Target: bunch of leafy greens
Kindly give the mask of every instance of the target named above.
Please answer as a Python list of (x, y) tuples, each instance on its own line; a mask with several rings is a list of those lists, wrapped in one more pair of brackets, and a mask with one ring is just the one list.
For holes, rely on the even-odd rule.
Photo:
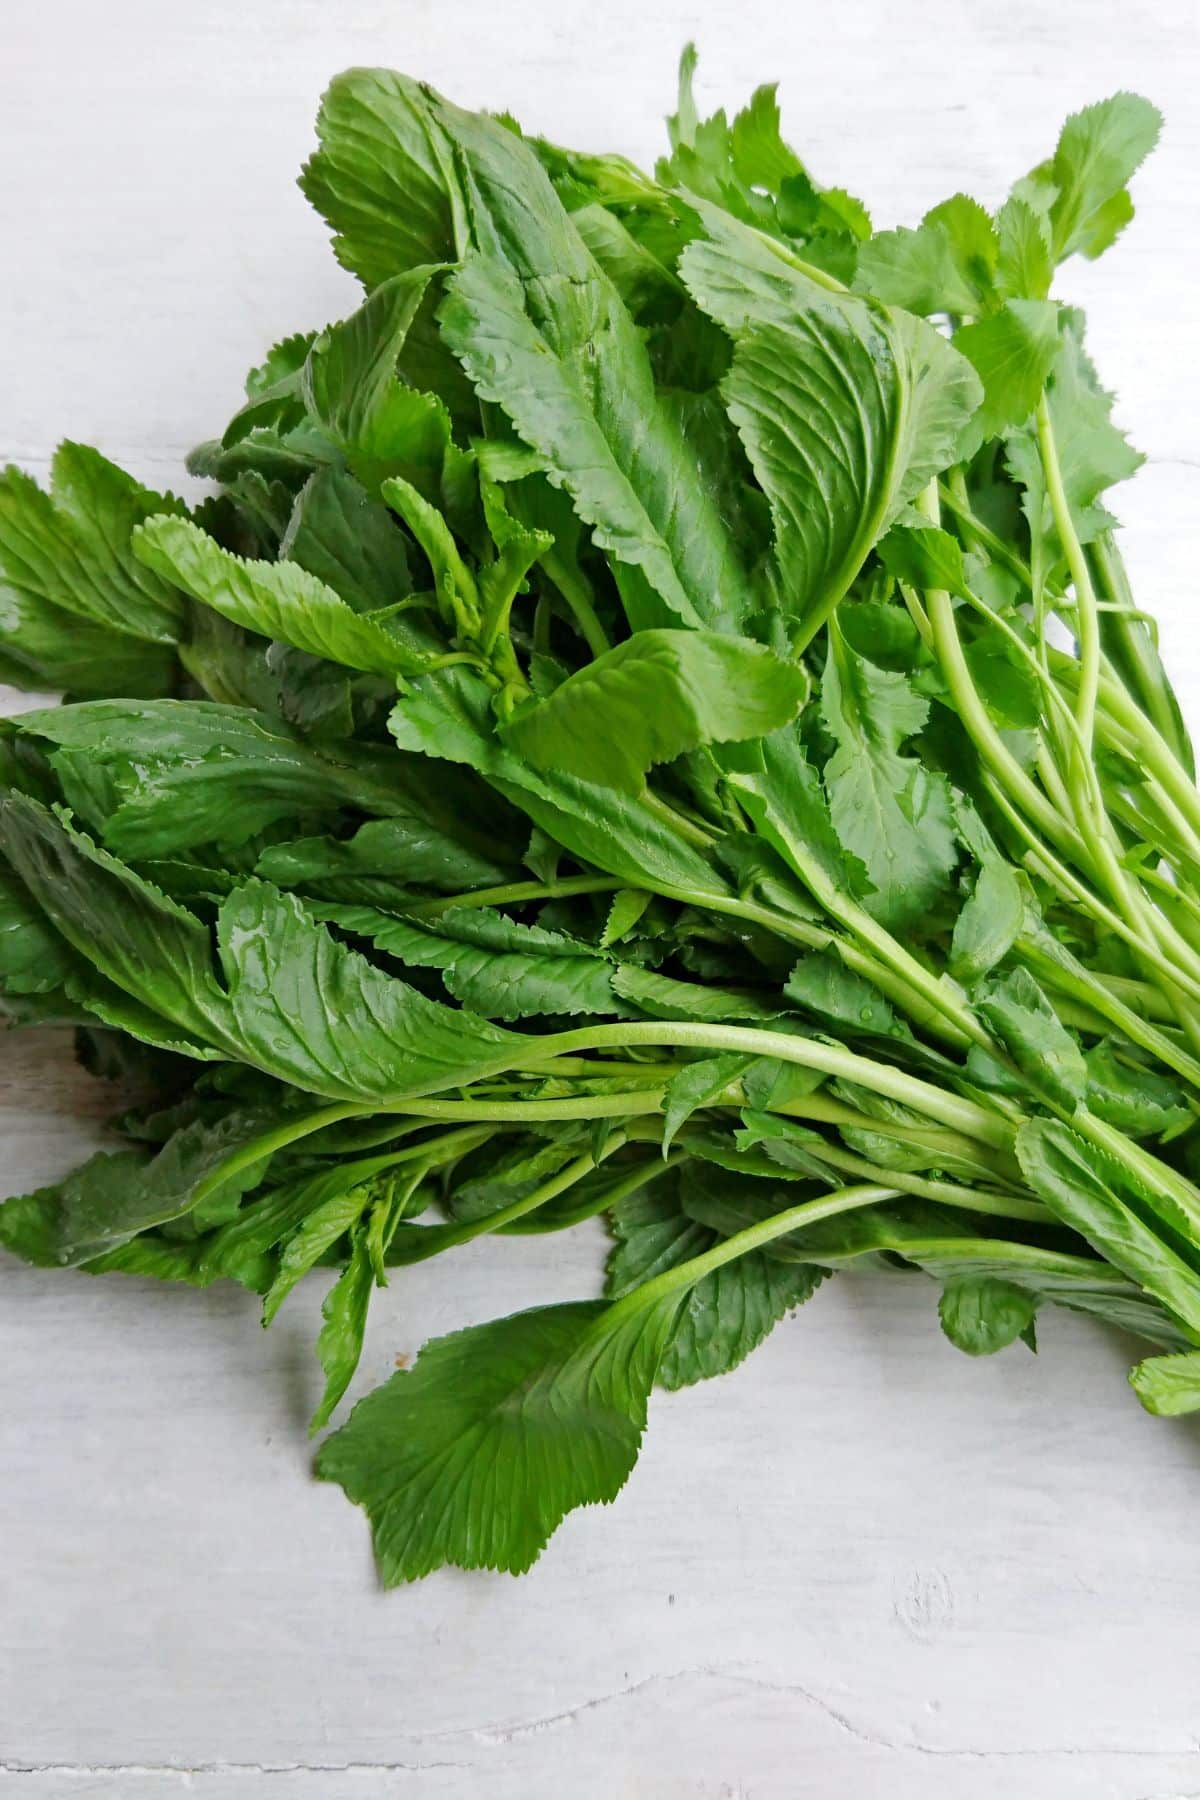
[(524, 1570), (570, 1507), (614, 1498), (636, 1459), (650, 1392), (725, 1372), (839, 1267), (918, 1271), (938, 1283), (944, 1332), (970, 1355), (1028, 1344), (1048, 1303), (1115, 1322), (1156, 1349), (1132, 1378), (1152, 1411), (1200, 1406), (1200, 806), (1185, 727), (1114, 543), (1106, 492), (1137, 466), (1085, 351), (1083, 316), (1049, 296), (1058, 264), (1105, 250), (1132, 214), (1126, 184), (1158, 133), (1154, 108), (1127, 94), (1083, 110), (995, 213), (957, 193), (913, 228), (874, 233), (859, 201), (817, 182), (783, 140), (770, 87), (733, 119), (697, 117), (687, 53), (668, 154), (651, 178), (620, 158), (571, 153), (388, 72), (352, 71), (332, 83), (302, 183), (367, 295), (352, 317), (271, 348), (226, 431), (190, 459), (214, 490), (197, 508), (147, 491), (92, 450), (64, 444), (47, 494), (14, 469), (0, 483), (0, 675), (69, 698), (7, 721), (1, 745), (0, 987), (10, 1019), (73, 1026), (89, 1066), (139, 1083), (120, 1149), (0, 1208), (0, 1242), (31, 1263), (254, 1289), (268, 1323), (309, 1269), (332, 1271), (319, 1341), (325, 1426), (354, 1375), (371, 1295), (397, 1269), (489, 1233), (554, 1232), (604, 1214), (614, 1236), (606, 1296), (526, 1312), (435, 1340), (321, 1444), (318, 1469), (368, 1510), (385, 1583), (453, 1565)]

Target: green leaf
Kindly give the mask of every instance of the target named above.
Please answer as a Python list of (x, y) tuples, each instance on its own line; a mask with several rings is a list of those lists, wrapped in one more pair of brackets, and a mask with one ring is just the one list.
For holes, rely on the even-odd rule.
[(963, 445), (963, 457), (988, 438), (1023, 423), (1034, 411), (1060, 351), (1057, 304), (1047, 300), (1009, 299), (993, 314), (957, 331), (953, 344), (975, 369), (983, 386), (983, 402), (972, 422), (970, 437)]
[(742, 766), (731, 772), (728, 780), (758, 831), (800, 880), (817, 895), (845, 890), (859, 895), (871, 886), (864, 864), (842, 844), (831, 820), (828, 800), (795, 732), (784, 730), (752, 747), (755, 756), (742, 758)]
[(586, 1123), (560, 1122), (554, 1137), (493, 1138), (455, 1165), (444, 1201), (454, 1221), (471, 1221), (484, 1218), (534, 1193), (546, 1180), (558, 1174), (579, 1155), (585, 1143)]
[(972, 1356), (989, 1355), (1007, 1347), (1031, 1328), (1038, 1308), (1038, 1296), (1026, 1289), (993, 1277), (962, 1276), (947, 1283), (939, 1300), (939, 1315), (943, 1332), (957, 1348)]
[[(255, 872), (282, 888), (305, 888), (335, 900), (394, 903), (397, 889), (431, 887), (451, 894), (516, 879), (520, 859), (505, 860), (504, 827), (508, 822), (495, 801), (496, 827), (489, 835), (482, 821), (476, 822), (451, 769), (442, 769), (437, 787), (427, 783), (425, 794), (412, 793), (412, 809), (401, 816), (369, 821), (348, 838), (312, 837), (266, 847), (258, 858)], [(457, 817), (441, 801), (458, 801)], [(427, 800), (429, 816), (416, 809), (422, 799)]]
[(337, 1481), (371, 1519), (380, 1574), (386, 1587), (419, 1578), (446, 1564), (521, 1572), (531, 1565), (564, 1515), (576, 1506), (614, 1500), (636, 1460), (645, 1423), (647, 1398), (681, 1303), (677, 1292), (647, 1305), (616, 1307), (587, 1302), (538, 1309), (458, 1332), (425, 1345), (411, 1371), (400, 1371), (356, 1407), (348, 1423), (322, 1445), (316, 1464), (320, 1478)]
[(0, 1203), (0, 1243), (30, 1261), (47, 1266), (73, 1266), (89, 1260), (166, 1221), (180, 1218), (194, 1207), (197, 1189), (203, 1181), (210, 1190), (206, 1205), (232, 1203), (263, 1180), (267, 1167), (265, 1158), (220, 1181), (221, 1164), (268, 1129), (273, 1119), (261, 1110), (234, 1110), (213, 1124), (198, 1120), (175, 1132), (152, 1157), (136, 1149), (96, 1155), (57, 1184)]
[(875, 1036), (898, 1036), (902, 1028), (891, 1005), (870, 982), (845, 966), (835, 953), (813, 951), (794, 965), (784, 988), (785, 997), (843, 1031)]
[(561, 771), (633, 794), (641, 791), (647, 769), (705, 744), (762, 736), (790, 722), (803, 702), (809, 684), (802, 668), (782, 661), (763, 645), (706, 631), (655, 630), (639, 632), (571, 676), (546, 699), (517, 713), (506, 729), (507, 741), (538, 768)]
[(600, 946), (606, 948), (629, 936), (635, 929), (655, 896), (646, 890), (635, 888), (623, 888), (614, 894), (603, 931), (599, 940)]
[(7, 470), (0, 485), (0, 564), (5, 580), (109, 629), (159, 645), (174, 644), (182, 621), (182, 601), (170, 583), (139, 566), (130, 551), (131, 537), (139, 523), (154, 513), (183, 513), (182, 503), (145, 489), (92, 448), (66, 442), (59, 447), (52, 464), (52, 491), (48, 497), (16, 469)]
[[(676, 1389), (729, 1372), (744, 1360), (788, 1312), (812, 1296), (822, 1277), (822, 1271), (810, 1265), (781, 1261), (757, 1250), (715, 1270), (691, 1287), (659, 1366), (656, 1380), (665, 1388)], [(606, 1291), (615, 1297), (637, 1289), (639, 1284), (704, 1252), (719, 1241), (719, 1234), (691, 1219), (681, 1208), (669, 1182), (633, 1194), (612, 1211), (612, 1227), (616, 1242), (608, 1264)]]
[[(443, 337), (459, 358), (480, 397), (500, 406), (544, 464), (551, 480), (567, 489), (598, 546), (632, 569), (625, 591), (638, 625), (686, 623), (735, 626), (749, 604), (750, 588), (714, 502), (693, 479), (680, 433), (657, 400), (647, 351), (614, 286), (590, 253), (530, 148), (499, 122), (455, 108), (428, 90), (392, 77), (410, 117), (421, 116), (427, 142), (441, 164), (456, 221), (460, 267), (449, 283), (439, 314)], [(469, 225), (459, 188), (469, 188)]]
[(645, 802), (563, 773), (535, 770), (507, 748), (495, 733), (489, 688), (477, 677), (456, 668), (422, 679), (396, 707), (388, 724), (401, 747), (450, 761), (470, 764), (561, 846), (587, 864), (605, 870), (624, 883), (692, 899), (703, 894), (728, 894), (729, 886), (714, 864)]
[(393, 395), (401, 392), (396, 381), (396, 365), (410, 327), (438, 265), (430, 264), (411, 269), (381, 282), (351, 317), (328, 327), (312, 341), (301, 375), (301, 387), (308, 410), (346, 447), (368, 447), (386, 428), (387, 407)]
[(669, 1019), (699, 1019), (716, 1023), (743, 1020), (771, 1019), (779, 1016), (782, 1010), (773, 1000), (752, 992), (739, 993), (703, 983), (678, 980), (632, 964), (620, 964), (613, 972), (612, 983), (616, 992), (634, 1003), (650, 1016)]
[(726, 403), (771, 506), (775, 532), (774, 581), (779, 598), (806, 642), (845, 593), (869, 551), (902, 507), (954, 458), (959, 437), (980, 396), (974, 371), (934, 329), (907, 315), (894, 314), (816, 285), (784, 248), (702, 202), (695, 202), (709, 237), (689, 245), (682, 262), (682, 276), (698, 304), (730, 333), (736, 345), (733, 364), (723, 386)]
[(411, 966), (439, 969), (448, 992), (482, 1017), (511, 1020), (539, 1015), (590, 1013), (609, 1016), (627, 1011), (613, 993), (611, 964), (596, 947), (562, 933), (518, 922), (489, 907), (449, 908), (426, 920), (410, 920), (361, 905), (315, 904), (314, 914), (350, 933), (370, 939), (376, 948)]
[[(1043, 708), (1042, 688), (1035, 663), (1020, 654), (1009, 635), (998, 626), (988, 625), (964, 640), (963, 651), (973, 681), (988, 712), (1002, 730), (1033, 730), (1041, 724)], [(1027, 628), (1019, 614), (1008, 621), (1014, 631), (1025, 634)]]
[[(338, 1170), (334, 1176), (333, 1190), (322, 1199), (315, 1198), (311, 1209), (287, 1239), (280, 1253), (276, 1272), (264, 1299), (262, 1321), (265, 1327), (272, 1323), (284, 1300), (302, 1278), (329, 1251), (356, 1226), (371, 1197), (370, 1186), (354, 1184)], [(328, 1295), (324, 1306), (331, 1303)]]
[(743, 1111), (741, 1128), (735, 1134), (734, 1141), (739, 1153), (760, 1147), (776, 1170), (784, 1169), (792, 1176), (834, 1187), (839, 1179), (823, 1155), (824, 1141), (817, 1132), (777, 1113), (756, 1111), (751, 1108)]
[(1093, 258), (1106, 249), (1132, 214), (1132, 206), (1123, 189), (1157, 141), (1163, 119), (1155, 106), (1136, 94), (1123, 92), (1071, 115), (1062, 129), (1049, 174), (1057, 191), (1049, 210), (1054, 256), (1059, 262), (1076, 251)]
[(384, 1101), (432, 1093), (508, 1066), (522, 1039), (467, 1013), (437, 1005), (337, 942), (294, 899), (257, 880), (246, 881), (222, 902), (215, 935), (220, 978), (214, 964), (214, 940), (208, 927), (32, 801), (13, 794), (0, 807), (0, 846), (57, 931), (116, 987), (202, 1044), (316, 1094), (339, 1100)]
[(1072, 1110), (1082, 1101), (1087, 1083), (1087, 1068), (1077, 1041), (1061, 1023), (1035, 978), (1022, 966), (985, 985), (975, 995), (975, 1006), (1034, 1090), (1052, 1103)]
[(878, 546), (878, 554), (886, 569), (898, 580), (921, 591), (941, 589), (961, 597), (968, 587), (961, 546), (949, 533), (936, 526), (896, 523)]
[(181, 622), (182, 598), (137, 563), (130, 552), (130, 534), (140, 519), (179, 504), (144, 489), (93, 450), (64, 443), (52, 463), (53, 492), (47, 496), (31, 479), (12, 466), (0, 474), (0, 652), (5, 679), (26, 687), (63, 688), (78, 694), (153, 694), (170, 692), (178, 675), (172, 647)]
[(1048, 292), (1053, 276), (1054, 264), (1050, 246), (1048, 225), (1040, 211), (1014, 195), (1007, 200), (995, 216), (999, 250), (997, 275), (1000, 289), (1009, 298), (1044, 300)]
[(696, 1111), (710, 1104), (738, 1079), (748, 1064), (748, 1058), (736, 1053), (724, 1053), (685, 1065), (669, 1079), (663, 1095), (662, 1105), (665, 1121), (661, 1151), (665, 1160), (678, 1130)]
[(1116, 1039), (1106, 1037), (1086, 1052), (1088, 1110), (1133, 1138), (1173, 1134), (1194, 1119), (1195, 1113), (1182, 1086), (1154, 1069), (1143, 1065), (1129, 1046)]
[[(349, 1385), (360, 1361), (374, 1273), (366, 1231), (361, 1229), (354, 1236), (350, 1260), (328, 1293), (322, 1307), (323, 1324), (317, 1340), (316, 1352), (326, 1378), (323, 1394), (310, 1422), (310, 1436), (326, 1426)], [(322, 1473), (323, 1454), (317, 1469)]]
[(5, 998), (50, 994), (62, 988), (73, 972), (73, 960), (68, 950), (16, 878), (0, 865), (0, 994)]
[(855, 654), (835, 628), (830, 629), (830, 651), (821, 685), (821, 714), (837, 746), (824, 771), (831, 818), (841, 843), (865, 865), (873, 890), (862, 903), (873, 916), (893, 930), (908, 925), (928, 911), (945, 889), (958, 855), (947, 783), (915, 759), (901, 754), (900, 745), (924, 726), (929, 706), (903, 675), (881, 669)]
[[(1072, 309), (1060, 309), (1061, 349), (1047, 388), (1047, 399), (1064, 488), (1080, 542), (1089, 543), (1112, 523), (1111, 516), (1097, 501), (1108, 487), (1131, 476), (1143, 460), (1111, 421), (1112, 396), (1101, 388), (1083, 346), (1083, 316)], [(1025, 490), (1023, 506), (1034, 541), (1035, 556), (1045, 553), (1052, 568), (1063, 555), (1054, 528), (1036, 437), (1031, 430), (1017, 430), (1007, 438), (1007, 461), (1011, 474)]]
[(1144, 1220), (1143, 1215), (1163, 1217), (1186, 1233), (1187, 1220), (1164, 1187), (1156, 1191), (1103, 1150), (1055, 1120), (1035, 1119), (1020, 1127), (1015, 1146), (1022, 1171), (1034, 1191), (1062, 1221), (1081, 1234), (1101, 1256), (1154, 1297), (1192, 1334), (1200, 1333), (1200, 1277)]
[(98, 700), (22, 714), (16, 728), (58, 746), (50, 758), (71, 804), (120, 852), (141, 858), (163, 857), (205, 843), (240, 844), (279, 819), (332, 814), (349, 804), (380, 813), (402, 808), (402, 793), (391, 786), (392, 768), (366, 747), (330, 746), (327, 755), (307, 746), (277, 719), (242, 708), (195, 701), (156, 700), (129, 702)]
[(357, 613), (368, 613), (392, 606), (412, 593), (412, 586), (404, 537), (387, 507), (373, 499), (347, 471), (330, 467), (313, 473), (297, 496), (279, 551), (280, 559), (296, 563), (329, 588)]
[(1181, 1354), (1151, 1358), (1134, 1367), (1129, 1376), (1130, 1383), (1143, 1407), (1152, 1414), (1168, 1417), (1179, 1416), (1200, 1410), (1200, 1353), (1189, 1352)]
[(137, 530), (134, 547), (140, 561), (237, 625), (345, 666), (394, 677), (419, 671), (429, 659), (390, 628), (366, 615), (355, 613), (337, 593), (297, 564), (247, 561), (225, 550), (189, 521), (159, 516)]
[(1025, 900), (1017, 875), (1009, 864), (997, 857), (988, 859), (981, 867), (974, 887), (955, 923), (950, 950), (950, 969), (955, 978), (967, 986), (973, 985), (1009, 952), (1024, 922)]
[(917, 229), (903, 227), (875, 233), (859, 250), (854, 284), (857, 291), (916, 314), (973, 314), (980, 309), (980, 291), (945, 225), (931, 216)]

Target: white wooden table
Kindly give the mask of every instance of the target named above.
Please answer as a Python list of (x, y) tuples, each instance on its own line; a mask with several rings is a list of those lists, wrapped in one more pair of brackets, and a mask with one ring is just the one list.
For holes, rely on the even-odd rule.
[[(938, 1339), (931, 1290), (919, 1281), (832, 1283), (734, 1377), (654, 1404), (642, 1465), (615, 1507), (573, 1516), (529, 1578), (444, 1575), (385, 1597), (374, 1586), (363, 1519), (307, 1474), (319, 1279), (263, 1337), (251, 1296), (36, 1273), (0, 1266), (0, 1794), (31, 1800), (370, 1800), (480, 1795), (492, 1800), (873, 1800), (1165, 1800), (1200, 1795), (1200, 1435), (1143, 1417), (1123, 1384), (1128, 1348), (1077, 1320), (1046, 1318), (1042, 1353), (971, 1363)], [(467, 102), (506, 106), (551, 136), (652, 158), (683, 38), (701, 40), (701, 100), (738, 102), (758, 79), (782, 79), (786, 126), (819, 175), (863, 193), (883, 222), (913, 218), (957, 184), (989, 201), (1048, 148), (1065, 111), (1120, 86), (1139, 86), (1167, 110), (1168, 137), (1138, 189), (1139, 221), (1101, 268), (1072, 267), (1064, 288), (1091, 308), (1094, 353), (1149, 464), (1119, 500), (1138, 592), (1160, 612), (1169, 660), (1199, 719), (1200, 363), (1196, 348), (1200, 229), (1200, 38), (1194, 0), (1008, 0), (936, 9), (908, 0), (781, 8), (769, 0), (556, 0), (189, 0), (12, 0), (0, 13), (0, 451), (40, 474), (58, 434), (87, 439), (160, 486), (231, 411), (242, 373), (271, 339), (349, 309), (354, 295), (294, 185), (323, 81), (346, 63), (389, 62), (427, 76)], [(594, 1291), (600, 1238), (473, 1247), (399, 1278), (376, 1305), (359, 1386), (372, 1386), (427, 1336), (516, 1307)], [(0, 1157), (6, 1191), (57, 1176), (93, 1144), (106, 1099), (50, 1033), (0, 1045)]]

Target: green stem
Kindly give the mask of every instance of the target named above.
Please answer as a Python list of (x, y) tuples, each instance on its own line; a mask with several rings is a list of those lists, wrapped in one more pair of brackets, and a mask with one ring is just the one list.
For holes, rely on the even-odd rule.
[(615, 1324), (678, 1292), (686, 1291), (720, 1267), (791, 1232), (850, 1211), (898, 1198), (895, 1186), (865, 1185), (837, 1190), (818, 1199), (799, 1204), (727, 1238), (702, 1255), (662, 1272), (613, 1303), (597, 1322), (597, 1334), (606, 1336)]
[(567, 897), (583, 894), (614, 892), (624, 884), (608, 876), (587, 875), (548, 882), (529, 881), (475, 890), (455, 895), (413, 902), (405, 905), (404, 916), (416, 918), (432, 917), (450, 909), (522, 904), (543, 899)]
[(494, 1212), (479, 1218), (440, 1226), (412, 1226), (393, 1239), (392, 1259), (405, 1265), (418, 1262), (479, 1237), (502, 1230), (554, 1199), (589, 1174), (599, 1162), (619, 1149), (625, 1141), (621, 1133), (614, 1133), (596, 1157), (588, 1150), (527, 1195)]
[(641, 795), (641, 801), (644, 807), (656, 816), (673, 831), (703, 851), (708, 851), (717, 840), (715, 834), (703, 828), (681, 813), (648, 786)]
[(596, 613), (591, 597), (578, 573), (572, 569), (565, 559), (553, 551), (542, 559), (542, 566), (568, 606), (577, 627), (594, 657), (599, 657), (610, 649), (610, 642)]
[(675, 1151), (666, 1159), (656, 1156), (646, 1159), (622, 1179), (602, 1188), (600, 1192), (564, 1211), (556, 1211), (552, 1219), (548, 1221), (536, 1218), (515, 1222), (504, 1230), (504, 1235), (533, 1235), (566, 1229), (611, 1209), (670, 1169), (678, 1167), (692, 1159), (684, 1151)]
[(516, 1125), (580, 1119), (619, 1118), (660, 1112), (663, 1087), (642, 1093), (590, 1094), (547, 1100), (495, 1101), (480, 1099), (449, 1100), (433, 1098), (399, 1099), (386, 1105), (389, 1111), (427, 1119)]
[(1064, 485), (1047, 398), (1043, 392), (1036, 411), (1036, 423), (1039, 446), (1054, 523), (1065, 554), (1075, 592), (1080, 675), (1076, 712), (1085, 751), (1090, 752), (1093, 737), (1101, 668), (1101, 639), (1096, 597), (1088, 564), (1078, 537)]
[(323, 1107), (272, 1129), (239, 1148), (201, 1179), (193, 1191), (192, 1206), (199, 1205), (224, 1183), (282, 1149), (344, 1119), (369, 1115), (383, 1110), (376, 1104), (343, 1102)]
[(788, 916), (751, 901), (716, 895), (703, 895), (704, 905), (710, 910), (747, 920), (778, 936), (814, 950), (833, 950), (849, 970), (861, 975), (904, 1012), (912, 1022), (958, 1049), (974, 1041), (986, 1046), (991, 1041), (944, 983), (925, 969), (846, 896), (816, 896), (831, 909), (837, 906), (840, 924), (869, 938), (870, 950), (821, 926)]
[(1003, 1150), (1011, 1149), (1015, 1128), (1010, 1121), (964, 1097), (936, 1087), (897, 1068), (863, 1057), (838, 1045), (764, 1030), (690, 1021), (633, 1021), (578, 1029), (544, 1038), (548, 1055), (602, 1048), (650, 1044), (682, 1048), (727, 1050), (793, 1063), (856, 1083), (910, 1107), (963, 1134)]
[(890, 1170), (823, 1140), (818, 1156), (840, 1172), (874, 1182), (886, 1181), (903, 1192), (979, 1214), (1052, 1225), (1059, 1223), (1054, 1214), (1040, 1202), (962, 1185), (935, 1177), (923, 1177), (910, 1172)]

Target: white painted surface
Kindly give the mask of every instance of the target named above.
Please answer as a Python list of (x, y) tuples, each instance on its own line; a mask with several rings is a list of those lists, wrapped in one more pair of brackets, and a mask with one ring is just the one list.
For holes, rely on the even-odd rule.
[[(1173, 1800), (1200, 1794), (1200, 1437), (1141, 1415), (1124, 1388), (1125, 1346), (1078, 1321), (1046, 1319), (1043, 1354), (970, 1363), (939, 1340), (925, 1284), (838, 1281), (727, 1381), (655, 1403), (642, 1464), (614, 1509), (575, 1515), (525, 1580), (447, 1575), (385, 1597), (372, 1584), (365, 1527), (337, 1491), (309, 1482), (303, 1422), (313, 1402), (319, 1281), (262, 1337), (250, 1297), (29, 1272), (0, 1266), (0, 1793), (36, 1800), (383, 1800), (384, 1796), (570, 1800)], [(821, 176), (863, 192), (883, 222), (914, 218), (954, 181), (989, 201), (1047, 148), (1065, 111), (1122, 85), (1141, 87), (1168, 112), (1166, 142), (1138, 187), (1139, 217), (1124, 247), (1063, 285), (1091, 308), (1093, 348), (1150, 465), (1121, 497), (1128, 557), (1196, 718), (1200, 713), (1200, 636), (1195, 627), (1200, 390), (1195, 289), (1200, 270), (1200, 38), (1194, 0), (971, 3), (941, 10), (888, 0), (835, 7), (521, 0), (190, 0), (12, 0), (0, 13), (0, 451), (40, 473), (58, 434), (89, 439), (157, 484), (175, 481), (184, 449), (222, 424), (267, 340), (349, 308), (353, 294), (293, 184), (323, 81), (348, 62), (392, 62), (567, 140), (652, 157), (683, 38), (701, 40), (701, 101), (737, 102), (758, 79), (781, 79), (787, 128)], [(472, 1248), (399, 1278), (375, 1309), (360, 1387), (431, 1334), (523, 1305), (593, 1291), (599, 1238)], [(0, 1045), (0, 1141), (6, 1190), (58, 1175), (93, 1143), (106, 1100), (48, 1033)]]

